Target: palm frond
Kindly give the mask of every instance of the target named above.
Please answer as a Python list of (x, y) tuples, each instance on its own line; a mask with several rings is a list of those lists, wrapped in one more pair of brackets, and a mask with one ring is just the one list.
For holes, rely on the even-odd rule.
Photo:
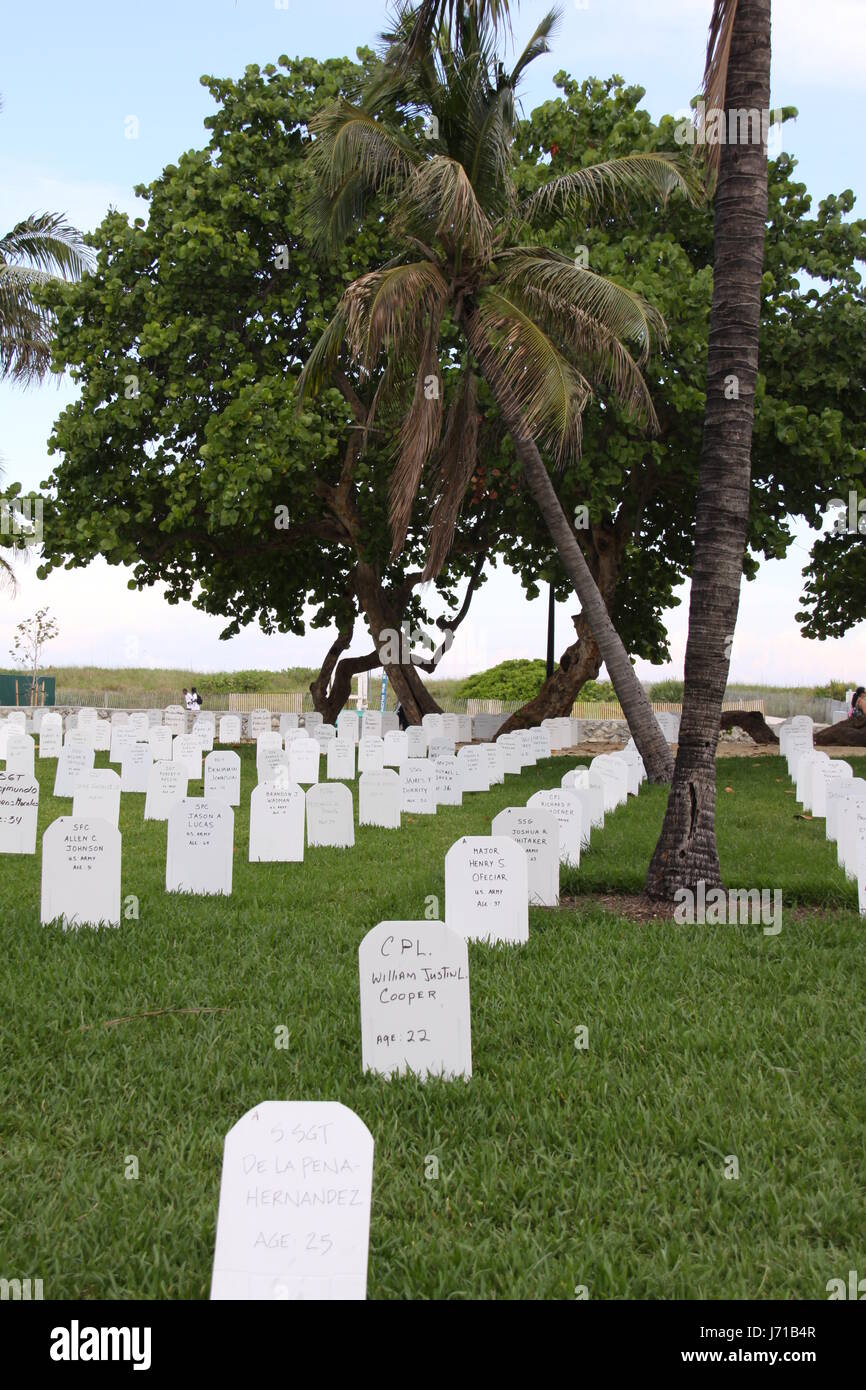
[(425, 581), (438, 576), (451, 550), (457, 523), (466, 490), (477, 467), (478, 453), (479, 417), (477, 403), (477, 382), (473, 371), (464, 370), (460, 389), (449, 410), (445, 432), (437, 460), (433, 488), (435, 499), (430, 518), (430, 547), (423, 575)]
[(513, 91), (517, 87), (526, 68), (539, 57), (551, 51), (549, 40), (558, 26), (561, 18), (561, 12), (552, 8), (542, 19), (517, 61), (508, 78), (508, 85)]
[(598, 163), (554, 178), (543, 185), (519, 207), (520, 212), (529, 223), (541, 214), (553, 211), (569, 214), (588, 209), (596, 213), (603, 209), (616, 210), (622, 203), (634, 198), (648, 199), (665, 203), (675, 193), (680, 192), (693, 204), (699, 203), (703, 196), (702, 185), (692, 163), (677, 156), (653, 152), (645, 152)]
[(398, 222), (409, 232), (417, 225), (431, 227), (451, 244), (461, 245), (465, 255), (477, 263), (489, 261), (493, 246), (493, 226), (477, 198), (466, 170), (460, 162), (446, 155), (435, 155), (417, 167), (398, 200)]
[(709, 168), (714, 171), (718, 165), (720, 154), (720, 145), (716, 140), (707, 144), (702, 127), (706, 123), (709, 113), (725, 110), (727, 78), (731, 44), (737, 8), (737, 0), (714, 0), (709, 31), (703, 86), (703, 110), (699, 106), (696, 123), (699, 135), (694, 148), (705, 154)]
[[(414, 505), (424, 469), (440, 438), (442, 413), (442, 397), (437, 348), (445, 301), (440, 299), (430, 314), (424, 346), (419, 359), (411, 409), (404, 419), (400, 433), (400, 452), (391, 478), (390, 499), (390, 521), (392, 537), (391, 559), (402, 553)], [(427, 390), (431, 380), (435, 382), (435, 390)]]
[(639, 347), (638, 361), (642, 363), (648, 360), (654, 341), (663, 347), (667, 340), (666, 326), (660, 313), (637, 293), (584, 267), (575, 264), (559, 253), (546, 247), (515, 247), (501, 250), (496, 257), (497, 280), (504, 288), (524, 294), (540, 294), (548, 297), (548, 303), (557, 307), (561, 313), (563, 329), (567, 333), (569, 316), (575, 311), (598, 324), (599, 329), (619, 340), (634, 343)]
[(510, 14), (512, 6), (517, 10), (520, 0), (420, 0), (414, 11), (414, 20), (403, 49), (402, 62), (408, 66), (417, 60), (418, 55), (426, 50), (435, 39), (447, 39), (452, 47), (463, 47), (468, 37), (476, 30), (490, 27), (495, 31), (510, 26)]
[(560, 464), (579, 455), (582, 435), (582, 412), (593, 394), (590, 384), (564, 356), (546, 333), (514, 300), (498, 289), (487, 289), (479, 297), (477, 303), (478, 318), (494, 362), (515, 402), (530, 433), (544, 442)]
[(389, 352), (405, 345), (413, 357), (417, 356), (428, 318), (447, 297), (448, 286), (437, 266), (429, 260), (393, 266), (363, 275), (347, 288), (341, 301), (346, 317), (346, 337), (353, 355), (368, 371), (384, 348)]
[(330, 322), (316, 343), (299, 376), (296, 391), (296, 405), (300, 410), (307, 395), (315, 396), (331, 381), (334, 371), (337, 367), (346, 336), (346, 317), (342, 302), (336, 309)]
[(84, 243), (78, 230), (72, 227), (61, 214), (43, 213), (29, 216), (0, 238), (0, 260), (15, 262), (25, 260), (46, 273), (68, 279), (76, 279), (91, 270), (94, 262), (93, 253)]
[(308, 215), (312, 238), (320, 247), (333, 246), (346, 234), (352, 218), (362, 213), (365, 197), (376, 192), (392, 192), (405, 179), (413, 164), (413, 152), (402, 138), (366, 110), (343, 99), (331, 105), (311, 121), (310, 128), (315, 138), (311, 142), (308, 155), (317, 190)]

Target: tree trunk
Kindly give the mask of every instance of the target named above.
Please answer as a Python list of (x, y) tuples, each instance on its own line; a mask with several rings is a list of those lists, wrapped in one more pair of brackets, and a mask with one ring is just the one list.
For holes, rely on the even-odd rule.
[(497, 736), (538, 725), (542, 719), (569, 715), (578, 693), (586, 681), (597, 679), (601, 665), (601, 655), (584, 613), (580, 613), (572, 617), (578, 636), (576, 641), (567, 648), (551, 678), (545, 682), (538, 694), (510, 716)]
[[(357, 591), (362, 610), (367, 621), (374, 644), (379, 653), (393, 648), (400, 635), (402, 614), (395, 612), (382, 587), (375, 567), (363, 560), (359, 560), (357, 568)], [(385, 670), (410, 723), (418, 724), (425, 713), (441, 713), (441, 708), (429, 693), (414, 665), (393, 663), (379, 658)]]
[(311, 684), (310, 688), (315, 710), (322, 714), (326, 723), (335, 724), (338, 715), (347, 704), (351, 693), (351, 683), (354, 675), (374, 669), (381, 663), (376, 651), (360, 657), (337, 660), (351, 643), (353, 631), (340, 632), (329, 650), (319, 674)]
[(526, 428), (520, 410), (502, 378), (474, 310), (465, 302), (463, 312), (463, 321), (468, 340), (511, 435), (530, 492), (539, 508), (569, 579), (574, 587), (644, 763), (649, 781), (660, 783), (670, 781), (674, 764), (669, 749), (646, 694), (637, 678), (624, 646), (611, 621), (605, 604), (558, 499), (549, 475), (534, 440)]
[[(760, 298), (767, 211), (767, 156), (764, 141), (722, 144), (715, 207), (714, 285), (709, 330), (707, 396), (699, 481), (683, 707), (675, 772), (662, 831), (648, 873), (647, 892), (653, 898), (671, 902), (678, 888), (694, 890), (701, 879), (709, 887), (721, 887), (721, 873), (715, 837), (715, 757), (739, 600), (748, 523), (755, 382), (757, 377)], [(725, 95), (726, 128), (731, 110), (768, 110), (770, 78), (770, 0), (739, 0), (732, 30)]]

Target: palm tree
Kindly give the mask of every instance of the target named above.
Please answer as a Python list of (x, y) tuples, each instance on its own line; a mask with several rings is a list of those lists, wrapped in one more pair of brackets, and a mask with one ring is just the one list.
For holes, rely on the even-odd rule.
[[(760, 140), (709, 146), (718, 159), (715, 217), (714, 288), (710, 319), (706, 411), (699, 481), (683, 707), (674, 777), (662, 831), (648, 872), (647, 891), (652, 897), (672, 901), (678, 887), (694, 890), (701, 879), (709, 887), (722, 885), (715, 835), (715, 756), (738, 607), (746, 543), (751, 479), (751, 443), (758, 356), (760, 298), (767, 212), (767, 156), (763, 126)], [(704, 84), (706, 111), (724, 111), (726, 131), (731, 132), (730, 112), (768, 111), (770, 82), (770, 0), (716, 0), (711, 24)]]
[(25, 385), (43, 378), (49, 370), (52, 315), (38, 302), (38, 291), (47, 282), (57, 278), (76, 279), (90, 267), (90, 255), (77, 230), (68, 224), (61, 214), (42, 213), (29, 216), (0, 238), (0, 379), (7, 378)]
[[(443, 18), (426, 49), (417, 42), (420, 11), (400, 8), (381, 69), (359, 103), (337, 102), (316, 119), (310, 155), (317, 189), (311, 218), (319, 247), (325, 252), (349, 233), (367, 194), (378, 193), (407, 249), (393, 261), (351, 283), (303, 371), (299, 395), (327, 384), (345, 346), (362, 370), (371, 374), (384, 357), (386, 368), (378, 389), (381, 395), (407, 390), (408, 401), (392, 483), (391, 519), (395, 553), (400, 551), (425, 466), (436, 463), (428, 577), (435, 574), (448, 552), (455, 518), (475, 465), (475, 371), (484, 378), (511, 437), (526, 480), (583, 608), (652, 780), (669, 781), (673, 767), (670, 753), (560, 503), (536, 441), (540, 440), (560, 468), (579, 452), (582, 411), (597, 389), (623, 403), (651, 429), (657, 422), (641, 368), (665, 325), (642, 297), (549, 249), (526, 241), (531, 227), (544, 214), (598, 212), (629, 196), (648, 196), (661, 203), (677, 190), (694, 197), (698, 182), (661, 153), (627, 156), (552, 179), (521, 203), (514, 183), (512, 155), (516, 91), (527, 66), (547, 49), (557, 14), (545, 15), (511, 72), (507, 74), (493, 47), (492, 20), (501, 20), (507, 7), (496, 0), (461, 7), (459, 31), (452, 35)], [(428, 386), (439, 377), (440, 355), (454, 364), (454, 329), (458, 329), (468, 350), (442, 438), (443, 402)], [(429, 138), (420, 142), (406, 126), (405, 116), (425, 117)]]

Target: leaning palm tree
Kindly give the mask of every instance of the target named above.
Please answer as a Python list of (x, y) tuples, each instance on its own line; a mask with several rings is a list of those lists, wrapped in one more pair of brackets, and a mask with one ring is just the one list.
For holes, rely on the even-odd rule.
[(672, 901), (678, 889), (694, 890), (701, 879), (709, 887), (721, 886), (721, 872), (715, 836), (715, 756), (738, 608), (747, 536), (751, 477), (751, 445), (757, 372), (761, 287), (768, 201), (765, 124), (756, 141), (750, 124), (746, 141), (730, 139), (743, 115), (768, 112), (770, 89), (770, 0), (714, 0), (704, 81), (705, 112), (724, 112), (725, 143), (706, 146), (718, 167), (715, 207), (714, 289), (710, 316), (706, 410), (699, 478), (683, 707), (675, 771), (662, 830), (649, 870), (646, 889), (651, 897)]
[[(378, 193), (405, 248), (403, 255), (350, 284), (302, 373), (299, 395), (327, 384), (345, 351), (367, 374), (386, 364), (377, 392), (383, 395), (412, 384), (392, 484), (391, 521), (395, 552), (400, 550), (425, 467), (435, 465), (428, 578), (437, 572), (447, 554), (457, 513), (475, 467), (476, 374), (484, 378), (511, 437), (529, 490), (537, 504), (584, 611), (652, 780), (670, 781), (671, 754), (557, 497), (539, 443), (560, 469), (579, 453), (582, 412), (596, 390), (622, 403), (651, 430), (657, 423), (641, 368), (664, 331), (662, 320), (639, 295), (529, 239), (533, 225), (549, 213), (583, 216), (642, 195), (662, 204), (675, 190), (694, 196), (698, 185), (672, 158), (653, 153), (622, 157), (549, 180), (521, 203), (514, 182), (515, 92), (530, 62), (546, 51), (557, 12), (545, 16), (509, 73), (495, 51), (491, 18), (502, 17), (503, 4), (462, 6), (459, 32), (440, 24), (426, 49), (417, 44), (418, 11), (401, 7), (380, 69), (358, 104), (336, 102), (315, 121), (311, 157), (317, 192), (311, 212), (315, 237), (323, 251), (338, 243), (352, 230), (365, 196)], [(431, 391), (443, 352), (453, 364), (455, 328), (467, 349), (462, 378), (445, 421), (440, 390)], [(428, 140), (407, 129), (406, 116), (424, 117)]]
[(32, 214), (0, 237), (0, 379), (7, 378), (25, 385), (43, 378), (49, 370), (52, 316), (39, 302), (38, 292), (49, 280), (77, 278), (90, 266), (90, 255), (78, 232), (60, 215), (52, 213)]

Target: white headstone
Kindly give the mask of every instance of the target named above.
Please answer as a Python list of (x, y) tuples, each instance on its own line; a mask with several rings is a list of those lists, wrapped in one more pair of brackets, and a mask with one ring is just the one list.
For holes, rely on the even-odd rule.
[(369, 736), (378, 737), (383, 737), (382, 724), (382, 717), (380, 712), (371, 710), (365, 710), (362, 717), (361, 724), (361, 739)]
[(466, 836), (453, 844), (445, 856), (445, 918), (447, 926), (467, 939), (500, 942), (520, 943), (528, 940), (528, 899), (526, 853), (511, 837), (500, 836)]
[(318, 742), (312, 738), (293, 739), (289, 746), (289, 782), (305, 786), (318, 783), (319, 773), (320, 748)]
[(258, 751), (256, 765), (258, 782), (264, 782), (282, 779), (289, 780), (290, 759), (289, 754), (276, 747), (266, 746)]
[(408, 758), (400, 770), (401, 782), (401, 811), (406, 814), (435, 815), (437, 809), (436, 788), (436, 765), (425, 758)]
[(109, 751), (111, 746), (112, 727), (108, 719), (99, 719), (90, 727), (91, 743), (94, 751)]
[(471, 717), (467, 714), (456, 715), (458, 721), (456, 739), (457, 744), (466, 743), (472, 742), (472, 722)]
[(555, 816), (559, 826), (559, 845), (560, 863), (576, 868), (580, 865), (580, 850), (583, 839), (582, 827), (583, 811), (579, 795), (576, 791), (559, 788), (539, 791), (528, 798), (527, 806), (531, 808), (537, 807), (550, 812)]
[(329, 741), (326, 754), (326, 775), (329, 780), (355, 780), (355, 744), (352, 740), (339, 737)]
[(836, 841), (838, 836), (837, 825), (837, 813), (853, 781), (853, 770), (850, 765), (835, 759), (832, 765), (838, 767), (841, 771), (829, 777), (825, 776), (825, 786), (824, 797), (826, 814), (825, 819), (825, 832), (828, 840)]
[(41, 723), (39, 733), (39, 758), (50, 758), (59, 758), (62, 745), (62, 716), (53, 712), (45, 715)]
[(73, 797), (75, 786), (79, 778), (93, 769), (94, 763), (94, 749), (64, 746), (58, 760), (53, 793), (55, 797)]
[(221, 717), (219, 723), (218, 740), (221, 744), (232, 745), (240, 744), (242, 735), (241, 721), (238, 716), (229, 714)]
[(265, 749), (275, 749), (278, 751), (283, 751), (283, 736), (280, 732), (269, 729), (258, 734), (256, 741), (256, 746), (257, 756)]
[(100, 819), (79, 820), (71, 816), (62, 816), (47, 827), (42, 840), (41, 922), (45, 925), (61, 918), (63, 928), (83, 926), (119, 926), (121, 897), (121, 835), (115, 827)]
[(128, 727), (130, 718), (128, 711), (120, 710), (114, 710), (110, 716), (110, 721), (112, 728), (119, 727)]
[(172, 807), (168, 816), (166, 873), (166, 891), (204, 895), (231, 895), (232, 888), (234, 811), (223, 802), (199, 798), (183, 798)]
[(407, 754), (410, 759), (427, 758), (428, 742), (427, 732), (422, 725), (412, 725), (406, 730), (407, 744)]
[(359, 963), (363, 1070), (389, 1077), (409, 1072), (424, 1078), (430, 1075), (447, 1079), (472, 1076), (469, 974), (467, 940), (440, 921), (383, 921), (365, 935), (359, 947)]
[(428, 756), (431, 761), (434, 761), (440, 757), (445, 756), (452, 756), (455, 752), (455, 745), (450, 739), (443, 737), (433, 737), (429, 739), (428, 748)]
[(522, 761), (519, 743), (516, 734), (501, 735), (497, 741), (497, 745), (501, 751), (503, 756), (505, 774), (519, 775), (522, 770)]
[(559, 875), (560, 869), (559, 826), (554, 814), (540, 808), (510, 807), (500, 812), (493, 820), (491, 829), (494, 836), (510, 836), (525, 850), (527, 862), (528, 900), (533, 906), (556, 907), (559, 901)]
[(367, 825), (390, 829), (400, 829), (401, 819), (400, 815), (401, 799), (400, 774), (392, 769), (381, 769), (361, 773), (359, 781), (359, 825)]
[(308, 848), (321, 847), (349, 848), (355, 846), (352, 791), (342, 782), (325, 782), (310, 787), (306, 795), (307, 842)]
[(505, 783), (505, 755), (498, 742), (481, 744), (481, 748), (487, 760), (487, 769), (489, 782), (491, 786)]
[(79, 780), (74, 790), (72, 817), (76, 820), (104, 820), (116, 829), (119, 825), (119, 816), (121, 796), (121, 776), (109, 769), (94, 769)]
[(442, 716), (442, 736), (450, 740), (455, 746), (459, 740), (459, 717), (453, 713), (447, 713)]
[(173, 736), (170, 729), (164, 726), (160, 725), (151, 727), (148, 731), (147, 741), (150, 747), (154, 762), (172, 760), (172, 752)]
[(181, 762), (186, 767), (189, 779), (193, 781), (198, 781), (202, 779), (203, 754), (199, 741), (190, 735), (182, 735), (174, 739), (172, 748), (173, 760)]
[(366, 736), (360, 740), (358, 751), (358, 768), (359, 774), (382, 771), (384, 765), (384, 740), (373, 736)]
[(213, 720), (200, 715), (194, 720), (191, 736), (198, 740), (204, 753), (209, 753), (213, 751), (215, 730)]
[(187, 721), (186, 711), (180, 705), (170, 705), (165, 708), (163, 719), (164, 727), (168, 727), (174, 737), (185, 734)]
[(550, 757), (551, 751), (549, 734), (547, 730), (539, 727), (529, 729), (532, 749), (535, 755), (536, 761)]
[(121, 790), (125, 792), (146, 793), (153, 759), (151, 748), (149, 742), (137, 742), (125, 750), (121, 765)]
[(321, 754), (325, 756), (330, 743), (336, 739), (336, 727), (330, 724), (323, 723), (312, 729), (312, 734), (316, 741), (318, 742)]
[(537, 761), (535, 747), (530, 730), (516, 730), (514, 736), (518, 742), (522, 766), (535, 766)]
[(481, 746), (473, 745), (467, 745), (460, 748), (457, 753), (457, 757), (461, 772), (462, 788), (464, 792), (488, 791), (490, 785), (487, 758)]
[(250, 815), (249, 862), (304, 862), (305, 794), (297, 784), (277, 782), (260, 783), (252, 792)]
[(272, 732), (272, 717), (270, 711), (259, 708), (250, 712), (248, 719), (248, 736), (252, 741), (256, 741), (261, 733)]
[(827, 814), (827, 789), (835, 780), (844, 781), (853, 778), (853, 769), (850, 765), (839, 759), (830, 759), (828, 763), (813, 776), (812, 783), (812, 813), (814, 817), (824, 818)]
[(5, 769), (7, 773), (21, 773), (32, 780), (35, 770), (35, 738), (31, 735), (16, 731), (8, 737), (6, 745), (6, 765)]
[(188, 789), (188, 772), (185, 764), (179, 761), (159, 760), (152, 764), (149, 775), (144, 814), (144, 820), (167, 821), (173, 806), (187, 797)]
[(37, 778), (18, 773), (0, 772), (0, 854), (35, 854), (39, 798), (39, 786)]
[(345, 708), (338, 716), (336, 723), (338, 737), (345, 740), (350, 740), (355, 744), (359, 743), (360, 729), (360, 720), (354, 711)]
[(134, 729), (139, 738), (143, 740), (147, 739), (150, 723), (147, 713), (142, 711), (138, 711), (131, 714), (129, 720), (129, 727)]
[(366, 1297), (374, 1139), (359, 1117), (340, 1103), (327, 1101), (266, 1101), (246, 1113), (227, 1134), (224, 1147), (211, 1294), (212, 1301), (359, 1301)]
[[(128, 749), (134, 746), (139, 741), (137, 732), (128, 725), (112, 725), (111, 739), (109, 757), (109, 762), (121, 764)], [(88, 737), (86, 730), (83, 737)]]
[(389, 731), (384, 738), (384, 766), (401, 767), (404, 762), (408, 760), (408, 742), (407, 733), (402, 731)]
[(436, 737), (442, 737), (444, 733), (443, 714), (430, 713), (422, 716), (421, 724), (427, 734), (428, 746), (430, 739)]
[(279, 731), (282, 736), (290, 729), (297, 729), (299, 726), (299, 714), (292, 712), (287, 712), (280, 715), (279, 724)]
[(459, 761), (454, 754), (437, 758), (433, 764), (435, 771), (435, 791), (437, 805), (462, 805), (462, 780)]
[(311, 711), (304, 714), (304, 724), (310, 736), (312, 736), (314, 729), (323, 724), (323, 715), (317, 711)]
[(220, 800), (233, 807), (240, 805), (241, 794), (241, 761), (238, 755), (230, 751), (216, 751), (208, 754), (204, 762), (204, 798), (209, 799)]

